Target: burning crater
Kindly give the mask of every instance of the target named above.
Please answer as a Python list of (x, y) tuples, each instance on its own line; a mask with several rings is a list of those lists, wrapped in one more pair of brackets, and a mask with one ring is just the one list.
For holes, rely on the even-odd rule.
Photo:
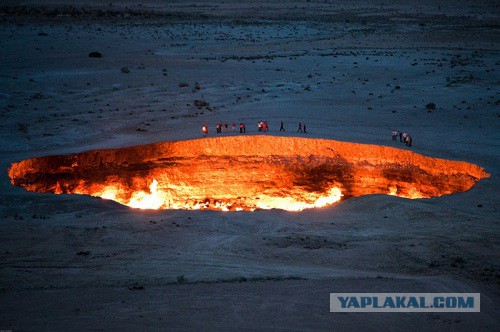
[(167, 142), (116, 149), (90, 151), (71, 155), (49, 156), (29, 159), (13, 164), (9, 171), (12, 184), (23, 187), (30, 191), (60, 194), (85, 194), (112, 200), (134, 208), (147, 209), (208, 209), (230, 211), (278, 208), (293, 211), (326, 206), (347, 198), (371, 194), (384, 194), (410, 198), (425, 198), (466, 191), (481, 179), (490, 176), (482, 168), (470, 163), (431, 158), (408, 151), (383, 146), (349, 143), (330, 140), (264, 136), (240, 136), (236, 137), (222, 137), (175, 142)]

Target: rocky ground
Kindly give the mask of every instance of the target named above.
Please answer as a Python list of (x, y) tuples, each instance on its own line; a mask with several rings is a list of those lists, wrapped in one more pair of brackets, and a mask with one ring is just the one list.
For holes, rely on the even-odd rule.
[[(369, 1), (295, 2), (226, 1), (218, 5), (210, 2), (149, 2), (132, 1), (81, 2), (55, 1), (9, 1), (0, 5), (0, 170), (0, 271), (0, 329), (76, 329), (163, 328), (191, 329), (270, 328), (278, 330), (329, 329), (459, 329), (493, 330), (499, 323), (499, 221), (498, 214), (499, 88), (498, 4), (494, 1), (390, 2)], [(280, 210), (226, 213), (210, 211), (139, 211), (90, 196), (35, 194), (11, 185), (7, 172), (11, 163), (33, 157), (201, 137), (201, 126), (208, 124), (213, 137), (216, 122), (246, 122), (248, 135), (257, 134), (256, 122), (268, 121), (271, 135), (295, 136), (298, 121), (308, 124), (308, 136), (408, 148), (390, 139), (392, 129), (407, 130), (414, 139), (413, 151), (429, 156), (470, 162), (483, 167), (491, 175), (466, 192), (430, 199), (412, 200), (382, 195), (358, 197), (328, 208), (293, 213)], [(329, 292), (481, 292), (481, 314), (329, 314)], [(278, 134), (279, 122), (284, 121), (288, 132)], [(97, 51), (102, 57), (88, 56)]]

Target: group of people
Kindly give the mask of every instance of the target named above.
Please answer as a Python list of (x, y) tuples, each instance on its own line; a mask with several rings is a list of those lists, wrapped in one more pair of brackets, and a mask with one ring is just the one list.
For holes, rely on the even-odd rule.
[[(397, 141), (399, 135), (399, 142), (405, 142), (406, 146), (411, 147), (413, 141), (411, 136), (406, 131), (402, 131), (394, 130), (392, 133), (392, 140)], [(216, 133), (228, 132), (229, 132), (229, 122), (221, 122), (216, 125)], [(265, 132), (269, 131), (269, 126), (267, 121), (260, 121), (257, 123), (259, 132)], [(305, 123), (299, 122), (297, 132), (303, 133), (307, 133), (307, 128)], [(239, 123), (239, 133), (246, 133), (246, 128), (245, 123)], [(202, 131), (204, 136), (208, 135), (208, 126), (207, 124), (202, 127)], [(232, 122), (231, 129), (233, 133), (235, 133), (237, 124)], [(281, 121), (280, 126), (280, 131), (286, 131), (284, 127), (284, 123), (285, 122)]]
[(269, 127), (266, 120), (264, 123), (263, 121), (259, 121), (257, 125), (258, 125), (258, 131), (261, 132), (265, 132), (269, 130)]
[(306, 126), (306, 124), (304, 123), (299, 122), (298, 124), (298, 128), (297, 132), (300, 132), (307, 133)]
[(412, 138), (406, 131), (402, 131), (394, 130), (392, 133), (392, 140), (396, 142), (399, 135), (399, 141), (402, 142), (403, 142), (407, 145), (405, 146), (411, 147), (412, 145)]
[[(229, 123), (227, 122), (223, 123), (222, 121), (216, 125), (216, 133), (229, 132)], [(260, 121), (257, 123), (259, 132), (265, 132), (269, 131), (269, 126), (267, 121)], [(307, 128), (304, 123), (298, 122), (298, 128), (297, 132), (307, 133)], [(246, 133), (246, 128), (245, 123), (239, 123), (239, 133)], [(208, 136), (208, 126), (207, 124), (202, 127), (203, 136)], [(232, 123), (231, 128), (232, 132), (235, 133), (237, 125), (236, 123)], [(282, 120), (280, 126), (280, 131), (286, 131), (284, 127), (284, 123)]]
[[(229, 124), (228, 122), (222, 123), (224, 122), (219, 122), (221, 123), (216, 124), (216, 133), (229, 132)], [(239, 132), (242, 133), (246, 133), (246, 127), (244, 123), (240, 123), (239, 126)], [(202, 131), (204, 136), (208, 135), (208, 124), (206, 124), (202, 127)], [(235, 133), (236, 131), (236, 123), (232, 123), (231, 128), (232, 132)]]
[[(229, 132), (229, 126), (228, 122), (225, 122), (224, 125), (222, 121), (216, 125), (216, 132), (221, 134), (223, 129), (225, 132)], [(234, 123), (232, 123), (232, 132), (235, 132), (236, 126), (236, 124)], [(208, 132), (208, 125), (205, 125), (204, 128), (206, 128), (207, 134)]]

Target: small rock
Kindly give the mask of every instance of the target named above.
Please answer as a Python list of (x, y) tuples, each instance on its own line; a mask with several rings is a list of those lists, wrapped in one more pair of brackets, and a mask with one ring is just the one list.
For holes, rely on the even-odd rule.
[(436, 107), (437, 106), (433, 103), (429, 103), (425, 105), (426, 109), (430, 110), (434, 110)]
[(194, 103), (195, 107), (200, 108), (209, 106), (209, 103), (206, 102), (201, 100), (194, 100)]
[(143, 290), (145, 289), (144, 286), (140, 285), (134, 285), (130, 287), (129, 286), (129, 290)]
[(89, 57), (100, 58), (102, 57), (102, 54), (100, 52), (94, 51), (92, 53), (91, 51), (88, 55)]

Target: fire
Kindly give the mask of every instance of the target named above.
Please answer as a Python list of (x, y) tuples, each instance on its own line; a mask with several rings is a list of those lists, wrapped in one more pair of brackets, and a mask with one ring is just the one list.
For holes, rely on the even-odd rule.
[(344, 199), (369, 194), (385, 194), (414, 199), (432, 197), (469, 190), (477, 181), (490, 176), (481, 167), (468, 163), (427, 157), (409, 151), (380, 146), (349, 143), (316, 139), (263, 136), (243, 136), (214, 138), (189, 141), (159, 143), (113, 150), (90, 151), (74, 155), (33, 158), (13, 164), (9, 171), (12, 184), (34, 191), (61, 194), (83, 194), (112, 200), (136, 209), (185, 209), (194, 210), (207, 209), (223, 211), (252, 211), (258, 209), (280, 209), (293, 211), (330, 206)]
[(394, 196), (405, 197), (403, 198), (416, 199), (425, 198), (427, 197), (423, 194), (417, 189), (413, 187), (409, 187), (406, 191), (400, 194), (398, 194), (398, 190), (396, 186), (390, 186), (389, 189), (388, 195)]
[[(127, 196), (126, 190), (121, 189), (116, 185), (105, 186), (102, 190), (93, 191), (90, 195), (96, 197), (100, 197), (104, 199), (113, 200), (130, 207), (138, 209), (187, 209), (191, 210), (208, 209), (212, 209), (224, 211), (237, 211), (261, 209), (281, 209), (289, 211), (300, 211), (311, 208), (319, 208), (331, 205), (339, 201), (342, 196), (340, 189), (336, 187), (331, 188), (326, 194), (311, 194), (299, 195), (299, 197), (280, 197), (262, 196), (256, 201), (249, 199), (241, 200), (236, 207), (235, 202), (228, 202), (216, 201), (211, 205), (209, 200), (202, 202), (191, 202), (187, 201), (183, 204), (180, 202), (174, 202), (174, 198), (166, 191), (159, 189), (159, 182), (154, 178), (149, 187), (149, 192), (143, 191), (136, 191), (132, 192), (129, 199), (123, 198)], [(81, 189), (75, 193), (82, 193)]]
[(150, 187), (150, 194), (142, 191), (133, 193), (129, 203), (127, 205), (134, 208), (143, 209), (159, 209), (165, 205), (165, 201), (163, 193), (157, 190), (158, 182), (154, 179)]
[(305, 209), (326, 207), (340, 201), (341, 197), (343, 196), (339, 188), (333, 186), (326, 195), (308, 194), (301, 196), (302, 201), (292, 197), (262, 197), (257, 204), (257, 208), (262, 209), (279, 209), (291, 211), (301, 211)]

